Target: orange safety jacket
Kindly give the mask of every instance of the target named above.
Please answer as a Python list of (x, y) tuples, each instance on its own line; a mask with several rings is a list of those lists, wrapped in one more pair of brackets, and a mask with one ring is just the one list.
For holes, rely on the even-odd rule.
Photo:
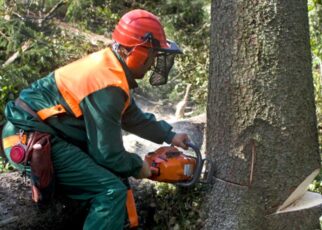
[[(126, 94), (128, 96), (123, 111), (124, 112), (130, 103), (130, 91), (126, 76), (121, 64), (110, 48), (107, 48), (91, 54), (81, 59), (71, 63), (58, 69), (54, 73), (57, 87), (65, 101), (72, 111), (75, 117), (80, 117), (82, 113), (80, 106), (81, 101), (90, 94), (107, 87), (112, 86), (121, 88)], [(40, 119), (44, 120), (54, 115), (66, 112), (66, 109), (60, 104), (59, 104), (52, 107), (39, 110), (37, 113)]]

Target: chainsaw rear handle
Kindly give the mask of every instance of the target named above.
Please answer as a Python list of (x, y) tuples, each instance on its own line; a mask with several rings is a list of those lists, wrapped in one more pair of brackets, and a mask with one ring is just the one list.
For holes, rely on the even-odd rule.
[(203, 161), (201, 153), (198, 147), (196, 146), (191, 142), (187, 142), (186, 144), (188, 147), (193, 149), (195, 153), (196, 157), (196, 168), (193, 175), (192, 179), (188, 181), (184, 182), (179, 182), (173, 184), (183, 187), (188, 187), (192, 186), (197, 183), (200, 177), (202, 170), (203, 165)]

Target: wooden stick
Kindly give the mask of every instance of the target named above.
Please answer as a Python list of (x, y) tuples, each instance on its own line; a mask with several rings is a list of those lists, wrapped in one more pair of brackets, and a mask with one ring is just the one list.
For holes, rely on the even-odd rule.
[(1, 66), (4, 67), (5, 67), (13, 62), (19, 57), (21, 53), (25, 52), (26, 50), (30, 48), (31, 44), (31, 40), (27, 40), (29, 41), (24, 42), (21, 48), (21, 52), (20, 50), (16, 52), (10, 57), (6, 60), (6, 62)]
[(26, 21), (26, 18), (22, 16), (18, 13), (16, 12), (11, 12), (13, 13), (11, 14), (16, 16), (23, 21)]
[(59, 2), (55, 5), (54, 5), (52, 9), (47, 12), (49, 13), (46, 13), (44, 17), (39, 20), (39, 23), (40, 25), (51, 16), (54, 12), (55, 11), (61, 6), (67, 3), (67, 1), (66, 0), (62, 0)]
[(1, 31), (0, 30), (0, 35), (6, 39), (6, 40), (10, 41), (10, 39)]
[[(42, 23), (52, 16), (52, 15), (58, 8), (67, 3), (67, 1), (66, 0), (62, 0), (55, 5), (43, 16), (38, 16), (40, 17), (34, 16), (33, 17), (27, 16), (23, 16), (16, 12), (12, 12), (13, 16), (14, 15), (23, 21), (37, 22), (39, 26), (42, 26)], [(29, 12), (28, 13), (27, 11), (27, 15), (29, 15)], [(28, 12), (29, 10), (29, 8), (28, 7)]]

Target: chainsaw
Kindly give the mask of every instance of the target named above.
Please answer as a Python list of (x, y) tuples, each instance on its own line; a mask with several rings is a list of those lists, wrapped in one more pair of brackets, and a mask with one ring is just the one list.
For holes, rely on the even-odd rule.
[[(156, 151), (148, 153), (145, 157), (145, 160), (148, 164), (151, 170), (152, 174), (148, 179), (155, 181), (171, 183), (183, 187), (189, 187), (194, 185), (198, 182), (203, 183), (212, 183), (213, 171), (213, 166), (211, 161), (207, 159), (203, 159), (199, 149), (195, 145), (190, 142), (187, 143), (189, 148), (193, 149), (195, 156), (185, 154), (177, 148), (173, 146), (166, 146), (158, 148)], [(139, 222), (138, 219), (134, 197), (128, 181), (125, 183), (128, 187), (127, 199), (128, 225), (131, 228), (138, 227)], [(204, 167), (206, 161), (207, 165)]]
[[(211, 161), (206, 159), (202, 159), (202, 156), (199, 149), (195, 145), (189, 142), (187, 144), (189, 148), (193, 149), (195, 156), (185, 154), (177, 148), (173, 146), (164, 146), (157, 149), (156, 151), (148, 153), (145, 157), (145, 161), (149, 164), (151, 171), (152, 175), (149, 179), (154, 181), (171, 183), (183, 187), (189, 187), (194, 185), (198, 182), (205, 183), (211, 183), (213, 172), (213, 167)], [(207, 162), (207, 165), (203, 171), (205, 162)]]

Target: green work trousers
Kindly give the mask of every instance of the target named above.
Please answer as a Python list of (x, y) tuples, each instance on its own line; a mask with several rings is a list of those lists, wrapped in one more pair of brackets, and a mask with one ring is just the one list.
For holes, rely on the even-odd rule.
[[(55, 179), (64, 194), (71, 198), (90, 203), (90, 209), (85, 221), (83, 229), (88, 230), (115, 230), (123, 229), (126, 210), (126, 199), (127, 189), (123, 182), (116, 176), (108, 170), (95, 163), (89, 155), (76, 146), (71, 144), (56, 136), (52, 136), (51, 140), (52, 148), (52, 157), (55, 173)], [(3, 133), (3, 138), (15, 134), (19, 131), (13, 127), (13, 125), (8, 122), (4, 128)], [(6, 148), (4, 152), (8, 158), (11, 148)]]

